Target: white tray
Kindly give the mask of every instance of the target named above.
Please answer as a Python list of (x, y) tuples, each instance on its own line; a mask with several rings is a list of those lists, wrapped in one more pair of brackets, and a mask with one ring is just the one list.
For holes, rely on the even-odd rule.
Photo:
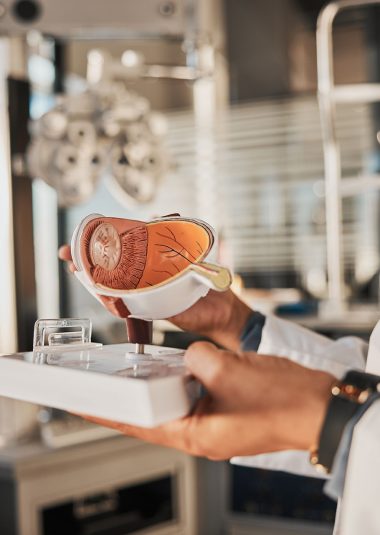
[(199, 393), (200, 385), (187, 374), (183, 362), (183, 352), (176, 349), (145, 345), (145, 351), (151, 357), (137, 356), (133, 353), (135, 344), (120, 344), (87, 349), (78, 349), (70, 348), (52, 351), (21, 353), (0, 357), (0, 395), (65, 410), (145, 427), (153, 427), (170, 420), (182, 417), (188, 413)]

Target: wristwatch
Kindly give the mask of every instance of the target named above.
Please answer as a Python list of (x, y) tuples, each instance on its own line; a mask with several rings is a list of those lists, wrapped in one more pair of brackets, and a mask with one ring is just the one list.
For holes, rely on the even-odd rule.
[(350, 370), (342, 380), (335, 383), (331, 389), (331, 398), (321, 430), (319, 438), (319, 445), (311, 451), (310, 458), (310, 462), (319, 471), (326, 473), (330, 473), (332, 468), (334, 458), (344, 431), (346, 425), (349, 421), (374, 392), (379, 391), (380, 381), (380, 377), (378, 376), (354, 370)]

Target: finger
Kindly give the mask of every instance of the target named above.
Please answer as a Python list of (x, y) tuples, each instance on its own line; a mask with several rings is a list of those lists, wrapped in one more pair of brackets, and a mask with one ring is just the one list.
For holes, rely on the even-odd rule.
[(79, 417), (84, 419), (90, 422), (101, 426), (110, 428), (121, 431), (122, 433), (122, 426), (125, 425), (118, 422), (117, 422), (97, 417), (86, 414), (74, 412), (71, 411), (71, 415), (72, 414)]
[(121, 298), (116, 298), (109, 296), (98, 295), (99, 298), (108, 311), (114, 315), (121, 318), (126, 318), (131, 314)]
[(59, 248), (58, 255), (58, 257), (68, 263), (67, 265), (70, 272), (73, 273), (76, 271), (76, 267), (72, 261), (71, 250), (69, 246), (70, 245), (64, 245)]
[(101, 426), (110, 428), (118, 431), (126, 435), (133, 437), (144, 439), (146, 434), (151, 430), (141, 427), (114, 421), (85, 414), (76, 413), (76, 415), (88, 421)]
[(228, 379), (232, 367), (238, 365), (238, 360), (235, 354), (228, 351), (218, 349), (216, 346), (208, 342), (198, 342), (191, 345), (185, 354), (185, 362), (189, 370), (211, 393), (215, 393), (223, 389), (225, 383)]
[(71, 250), (69, 245), (65, 244), (66, 245), (61, 246), (58, 251), (58, 255), (61, 260), (68, 261), (72, 261), (72, 259)]
[(120, 431), (120, 432), (129, 436), (133, 436), (139, 438), (144, 438), (142, 437), (153, 430), (151, 429), (145, 428), (102, 418), (80, 413), (71, 413), (90, 422), (101, 426), (106, 427)]
[(162, 425), (152, 428), (148, 428), (131, 425), (82, 414), (77, 413), (76, 415), (81, 417), (90, 422), (114, 429), (128, 436), (159, 445), (175, 448), (190, 454), (197, 454), (196, 440), (197, 436), (197, 419), (192, 417), (184, 418), (172, 421)]

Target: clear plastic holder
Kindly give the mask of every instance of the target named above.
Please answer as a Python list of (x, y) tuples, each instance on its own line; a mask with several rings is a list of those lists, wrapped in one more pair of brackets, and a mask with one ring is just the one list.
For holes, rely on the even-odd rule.
[(65, 350), (66, 351), (82, 349), (88, 349), (102, 347), (102, 343), (97, 343), (91, 342), (92, 324), (90, 319), (82, 318), (64, 318), (60, 319), (43, 319), (37, 320), (34, 327), (33, 348), (33, 352), (52, 352)]

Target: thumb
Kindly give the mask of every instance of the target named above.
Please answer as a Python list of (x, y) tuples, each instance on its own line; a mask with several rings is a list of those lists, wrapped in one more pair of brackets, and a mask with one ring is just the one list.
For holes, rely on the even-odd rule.
[(122, 299), (109, 296), (106, 296), (98, 294), (99, 299), (109, 312), (118, 317), (123, 318), (127, 318), (130, 314)]
[(232, 367), (238, 364), (237, 359), (233, 353), (219, 349), (214, 345), (208, 342), (196, 342), (189, 347), (185, 354), (185, 362), (188, 369), (210, 392), (215, 392), (223, 390), (225, 383), (228, 382)]

